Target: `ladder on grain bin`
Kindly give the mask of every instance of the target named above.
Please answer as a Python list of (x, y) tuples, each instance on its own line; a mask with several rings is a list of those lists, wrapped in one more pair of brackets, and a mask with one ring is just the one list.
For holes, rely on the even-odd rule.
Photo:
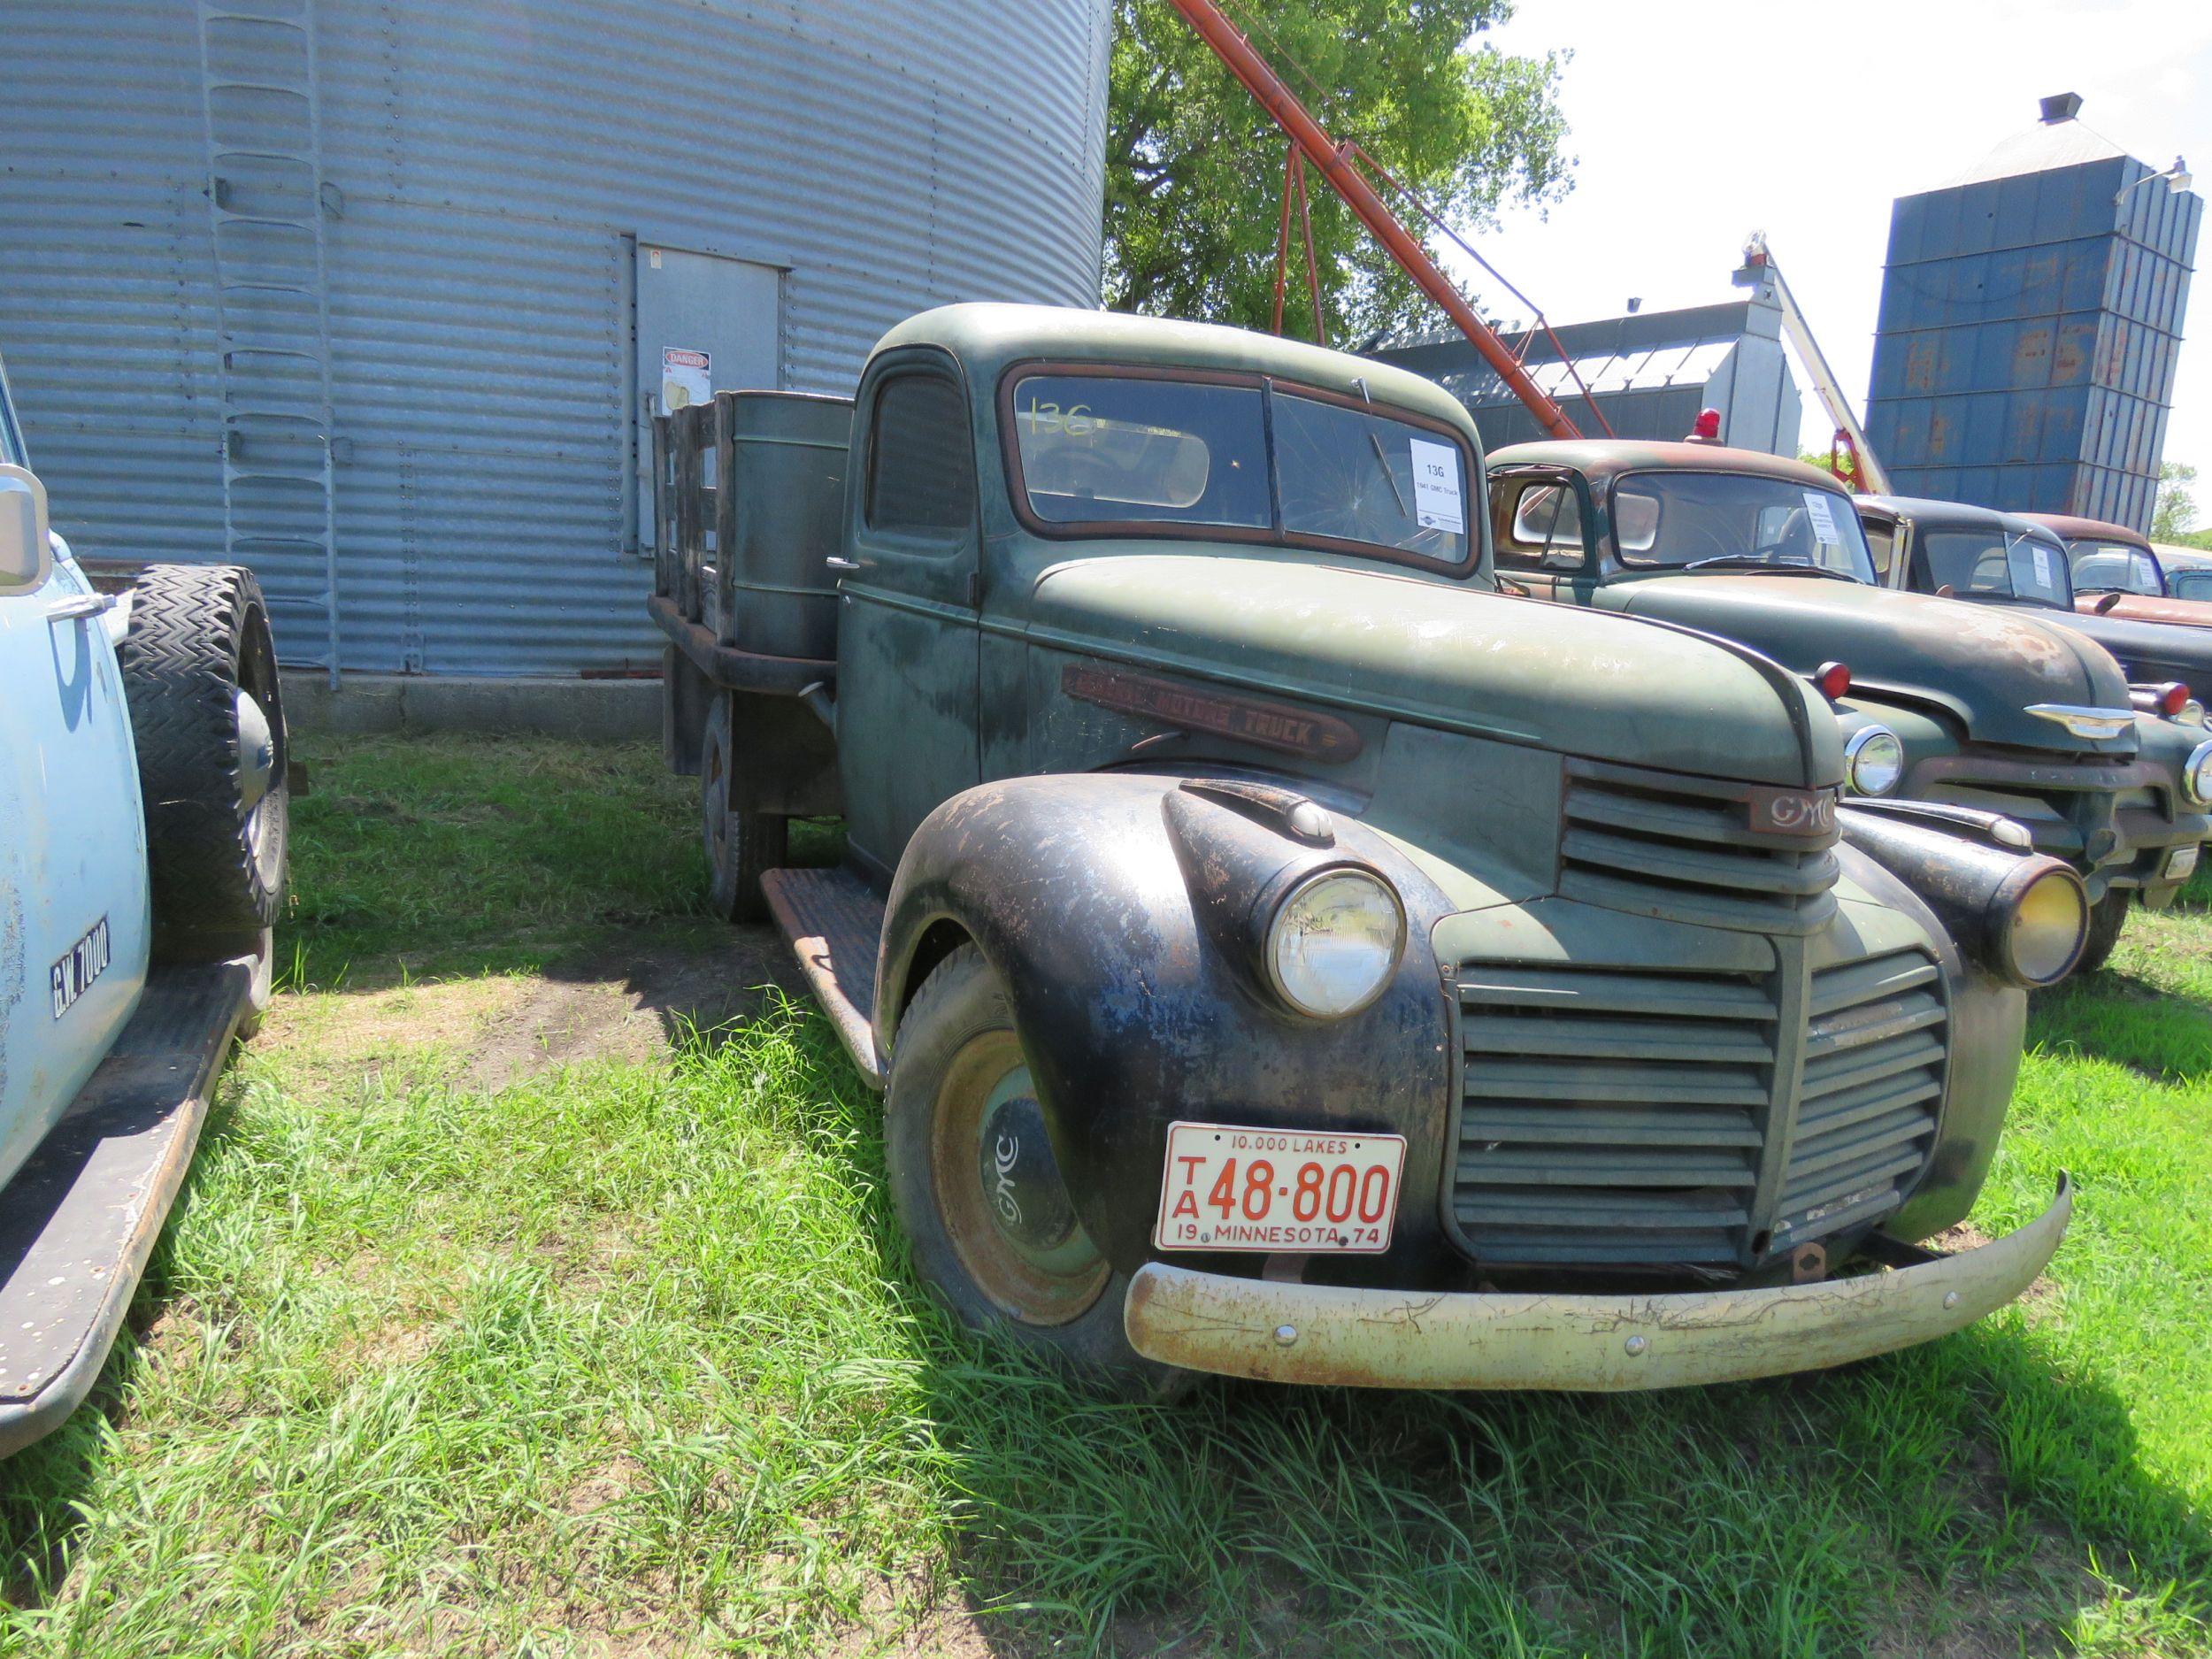
[(1830, 469), (1843, 477), (1842, 457), (1850, 456), (1850, 483), (1858, 493), (1881, 495), (1889, 493), (1889, 483), (1862, 426), (1797, 304), (1762, 232), (1753, 232), (1745, 242), (1743, 265), (1732, 275), (1736, 286), (1750, 288), (1767, 281), (1779, 308), (1785, 336), (1798, 357), (1835, 432)]
[(334, 450), (325, 220), (332, 188), (323, 178), (314, 0), (299, 0), (287, 10), (247, 0), (197, 0), (220, 411), (226, 560), (254, 568), (270, 608), (283, 661), (323, 669), (334, 689), (341, 672), (334, 530)]
[[(1599, 426), (1610, 437), (1611, 427), (1540, 310), (1517, 354), (1483, 320), (1369, 180), (1368, 173), (1409, 202), (1425, 220), (1451, 239), (1502, 283), (1505, 280), (1398, 180), (1355, 142), (1334, 140), (1213, 0), (1171, 0), (1179, 12), (1282, 129), (1290, 142), (1278, 254), (1277, 329), (1280, 327), (1283, 279), (1286, 269), (1291, 204), (1294, 197), (1304, 212), (1304, 168), (1310, 163), (1409, 278), (1440, 306), (1551, 437), (1570, 439), (1584, 435), (1563, 407), (1539, 385), (1526, 366), (1525, 353), (1540, 331), (1548, 337)], [(1305, 236), (1310, 277), (1314, 278), (1310, 221)], [(1313, 294), (1319, 344), (1319, 301), (1317, 279)], [(1517, 298), (1531, 303), (1508, 282)]]

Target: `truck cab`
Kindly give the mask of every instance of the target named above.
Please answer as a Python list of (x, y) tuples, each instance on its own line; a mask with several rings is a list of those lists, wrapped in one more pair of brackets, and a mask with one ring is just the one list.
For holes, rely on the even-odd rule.
[[(963, 1319), (1148, 1392), (1207, 1372), (1302, 1381), (1432, 1386), (1650, 1387), (1796, 1369), (1937, 1335), (2016, 1294), (2055, 1243), (2071, 1199), (2010, 1238), (1956, 1257), (1926, 1257), (1916, 1243), (1963, 1216), (1989, 1165), (2018, 1061), (2026, 987), (2065, 973), (2087, 933), (2079, 878), (1972, 809), (1839, 808), (1843, 741), (1832, 710), (1802, 680), (1754, 650), (1680, 629), (1535, 606), (1497, 588), (1479, 442), (1464, 411), (1430, 381), (1348, 356), (1231, 329), (1071, 311), (979, 304), (926, 312), (890, 331), (861, 374), (841, 456), (824, 400), (741, 391), (659, 423), (656, 618), (667, 635), (667, 754), (696, 775), (717, 901), (774, 915), (864, 1077), (883, 1088), (889, 1185), (921, 1279)], [(775, 860), (793, 812), (843, 812), (845, 865), (798, 871)]]
[(2212, 627), (2212, 589), (2193, 582), (2177, 585), (2149, 539), (2124, 526), (2073, 515), (2029, 513), (2019, 515), (2056, 534), (2065, 549), (2077, 611), (2085, 614), (2116, 616), (2125, 619)]
[(1692, 626), (1746, 643), (1811, 679), (1837, 672), (1834, 708), (1846, 730), (1847, 792), (1863, 797), (1922, 800), (2001, 813), (2023, 827), (2036, 847), (2075, 866), (2101, 909), (2084, 967), (2101, 966), (2116, 943), (2132, 896), (2162, 905), (2180, 889), (2212, 825), (2202, 787), (2212, 775), (2190, 759), (2200, 730), (2176, 726), (2097, 644), (2040, 608), (1981, 606), (1906, 580), (1891, 540), (1830, 474), (1792, 459), (1714, 445), (1593, 440), (1511, 445), (1489, 457), (1500, 570), (1532, 596)]

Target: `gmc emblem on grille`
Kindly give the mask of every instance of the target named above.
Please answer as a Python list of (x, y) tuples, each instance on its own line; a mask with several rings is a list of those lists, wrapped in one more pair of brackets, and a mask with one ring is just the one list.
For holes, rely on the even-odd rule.
[(1754, 832), (1809, 839), (1832, 835), (1836, 830), (1837, 797), (1834, 792), (1754, 788), (1747, 793), (1746, 803), (1749, 828)]

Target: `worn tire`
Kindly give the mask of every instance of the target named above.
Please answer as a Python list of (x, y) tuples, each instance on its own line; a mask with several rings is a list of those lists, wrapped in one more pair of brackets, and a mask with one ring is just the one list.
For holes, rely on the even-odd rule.
[(710, 906), (717, 916), (735, 922), (758, 922), (768, 915), (759, 879), (763, 873), (787, 863), (788, 821), (784, 816), (733, 808), (730, 797), (736, 765), (733, 743), (733, 695), (718, 689), (711, 696), (702, 740), (700, 763), (702, 834), (709, 872)]
[[(164, 960), (206, 960), (243, 955), (257, 949), (277, 917), (286, 876), (288, 833), (288, 750), (276, 661), (265, 605), (253, 572), (237, 565), (157, 565), (140, 572), (130, 591), (128, 623), (119, 656), (132, 723), (147, 831), (156, 956)], [(265, 742), (251, 725), (256, 712), (267, 729)]]
[(2114, 952), (2132, 902), (2133, 895), (2126, 889), (2109, 889), (2092, 908), (2086, 940), (2075, 973), (2087, 973), (2102, 968)]
[[(1181, 1393), (1196, 1380), (1196, 1374), (1146, 1359), (1131, 1348), (1122, 1321), (1129, 1277), (1099, 1261), (1094, 1268), (1048, 1281), (1033, 1303), (1048, 1308), (1048, 1318), (1025, 1317), (1012, 1304), (1019, 1295), (992, 1293), (979, 1276), (978, 1260), (1006, 1251), (1005, 1241), (972, 1219), (990, 1201), (983, 1193), (976, 1148), (956, 1145), (949, 1156), (939, 1156), (940, 1121), (959, 1110), (956, 1095), (969, 1087), (964, 1059), (987, 1046), (1020, 1062), (1010, 1003), (987, 963), (972, 944), (953, 951), (929, 973), (901, 1023), (886, 1095), (885, 1135), (890, 1194), (918, 1276), (933, 1296), (969, 1327), (997, 1333), (1122, 1398), (1161, 1400)], [(970, 1217), (964, 1238), (955, 1236), (963, 1212)], [(972, 1174), (973, 1191), (954, 1190)]]

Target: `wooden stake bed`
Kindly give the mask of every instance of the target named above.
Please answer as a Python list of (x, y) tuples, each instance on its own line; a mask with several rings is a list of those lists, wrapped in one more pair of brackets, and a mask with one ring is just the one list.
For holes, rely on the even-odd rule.
[(248, 1005), (254, 964), (241, 959), (204, 966), (156, 971), (136, 1012), (71, 1108), (0, 1194), (0, 1457), (55, 1429), (90, 1392), (191, 1162), (216, 1075)]

